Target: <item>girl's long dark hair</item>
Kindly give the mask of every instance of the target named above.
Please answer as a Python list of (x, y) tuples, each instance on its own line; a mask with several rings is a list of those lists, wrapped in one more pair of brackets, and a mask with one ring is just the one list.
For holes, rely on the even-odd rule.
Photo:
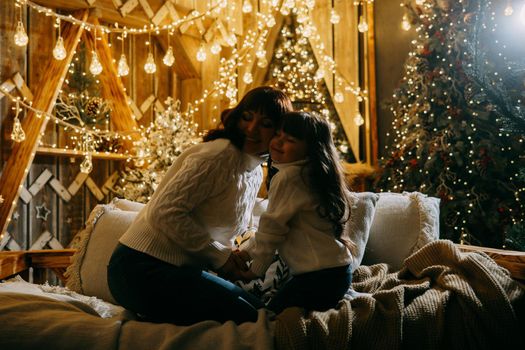
[(320, 203), (317, 209), (320, 216), (327, 219), (332, 223), (334, 236), (348, 247), (353, 254), (357, 246), (349, 238), (344, 236), (344, 228), (350, 216), (350, 208), (345, 190), (348, 188), (346, 183), (342, 166), (332, 138), (330, 126), (326, 120), (316, 114), (305, 112), (291, 112), (285, 114), (280, 129), (285, 133), (304, 141), (307, 146), (307, 153), (308, 159), (306, 183), (312, 188)]
[(210, 130), (203, 138), (205, 142), (221, 138), (229, 139), (237, 148), (242, 149), (244, 144), (244, 136), (238, 127), (239, 121), (245, 111), (249, 111), (258, 112), (272, 119), (276, 127), (279, 125), (283, 114), (293, 110), (292, 102), (288, 96), (280, 90), (269, 86), (261, 86), (248, 91), (241, 100), (234, 108), (224, 110), (221, 114), (221, 124), (215, 129)]

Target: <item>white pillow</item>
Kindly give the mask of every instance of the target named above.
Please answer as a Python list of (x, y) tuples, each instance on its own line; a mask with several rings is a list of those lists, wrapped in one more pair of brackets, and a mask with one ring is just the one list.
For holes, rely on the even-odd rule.
[(386, 263), (395, 269), (399, 269), (406, 258), (426, 244), (439, 238), (439, 207), (440, 199), (427, 196), (418, 192), (404, 193), (380, 193), (375, 215), (370, 229), (370, 233), (363, 260), (363, 264), (370, 265), (381, 263)]
[(134, 211), (138, 212), (146, 205), (143, 203), (137, 202), (121, 198), (114, 198), (111, 202), (114, 206), (115, 207), (121, 210), (126, 211)]
[(117, 304), (112, 296), (107, 283), (107, 266), (114, 249), (117, 245), (119, 239), (136, 217), (138, 213), (137, 211), (125, 211), (118, 209), (114, 203), (106, 205), (97, 205), (91, 213), (86, 223), (86, 228), (78, 234), (71, 247), (77, 249), (72, 258), (72, 264), (67, 268), (66, 273), (67, 280), (66, 286), (71, 290), (84, 295), (93, 296), (114, 304)]

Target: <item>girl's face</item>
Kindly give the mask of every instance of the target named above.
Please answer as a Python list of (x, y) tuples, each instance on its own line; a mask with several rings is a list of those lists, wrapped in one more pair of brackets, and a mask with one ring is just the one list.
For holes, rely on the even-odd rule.
[(273, 121), (271, 118), (257, 112), (251, 111), (244, 111), (239, 122), (239, 129), (244, 134), (245, 138), (243, 149), (244, 152), (252, 155), (259, 155), (267, 153), (270, 141), (275, 133), (275, 126)]
[(270, 142), (270, 152), (272, 160), (277, 163), (288, 163), (306, 159), (307, 155), (307, 146), (305, 141), (287, 134), (281, 130), (277, 132)]

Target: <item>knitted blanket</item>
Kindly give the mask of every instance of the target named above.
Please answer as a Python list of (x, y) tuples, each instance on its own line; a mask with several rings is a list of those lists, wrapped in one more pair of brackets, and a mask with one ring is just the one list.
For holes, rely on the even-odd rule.
[(276, 318), (275, 343), (277, 349), (422, 349), (525, 349), (524, 328), (525, 290), (511, 278), (508, 272), (483, 253), (461, 253), (451, 241), (440, 240), (428, 244), (408, 258), (399, 272), (389, 271), (386, 264), (359, 267), (354, 273), (353, 285), (354, 291), (371, 294), (360, 295), (351, 300), (342, 300), (337, 308), (324, 312), (312, 312), (306, 315), (301, 308), (288, 308)]

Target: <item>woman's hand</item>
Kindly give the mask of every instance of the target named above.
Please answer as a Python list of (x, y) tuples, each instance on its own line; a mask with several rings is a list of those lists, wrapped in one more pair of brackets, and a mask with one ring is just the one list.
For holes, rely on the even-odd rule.
[(243, 259), (236, 254), (236, 252), (232, 252), (228, 258), (225, 264), (217, 270), (218, 275), (221, 277), (228, 280), (233, 281), (242, 280), (241, 271), (247, 271), (248, 267)]

